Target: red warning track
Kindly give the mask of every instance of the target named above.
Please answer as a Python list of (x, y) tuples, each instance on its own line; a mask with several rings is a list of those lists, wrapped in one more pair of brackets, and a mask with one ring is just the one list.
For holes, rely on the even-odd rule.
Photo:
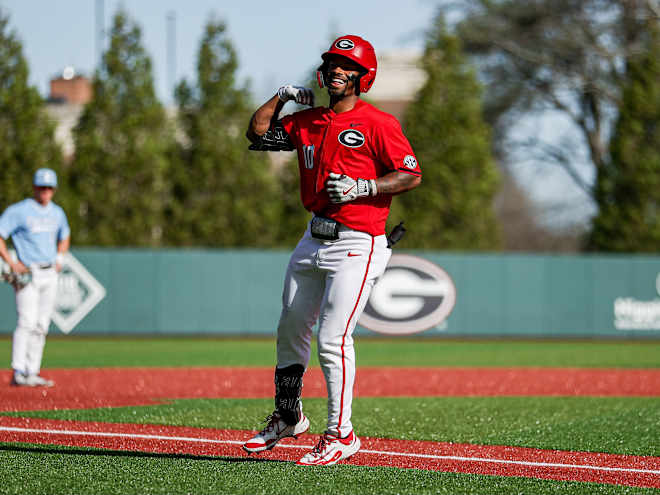
[[(94, 368), (88, 369), (54, 369), (42, 371), (45, 377), (55, 380), (57, 386), (51, 389), (27, 389), (8, 386), (11, 376), (9, 371), (0, 376), (0, 411), (8, 411), (130, 406), (155, 404), (165, 399), (190, 398), (258, 398), (271, 397), (274, 392), (273, 368), (140, 368)], [(630, 369), (497, 368), (360, 368), (357, 373), (355, 397), (442, 396), (636, 396), (660, 397), (660, 369)], [(304, 397), (326, 397), (324, 377), (319, 369), (311, 369), (305, 374)]]
[[(539, 479), (604, 483), (643, 487), (660, 488), (660, 457), (614, 455), (598, 453), (559, 451), (514, 447), (491, 446), (388, 439), (362, 438), (362, 450), (345, 463), (366, 466), (390, 466), (402, 468), (488, 475), (530, 477)], [(0, 418), (0, 439), (5, 442), (22, 442), (184, 455), (246, 457), (239, 445), (251, 436), (252, 432), (151, 425), (79, 422), (22, 418)], [(298, 440), (286, 439), (272, 451), (260, 454), (263, 459), (294, 461), (315, 444), (316, 438), (310, 435), (303, 435)]]
[[(254, 398), (273, 397), (273, 368), (106, 368), (102, 369), (45, 369), (42, 375), (56, 381), (54, 389), (9, 387), (10, 373), (0, 374), (0, 411), (67, 409), (148, 405), (179, 398)], [(580, 452), (552, 451), (526, 448), (364, 438), (362, 450), (350, 460), (351, 465), (385, 466), (501, 476), (519, 476), (555, 480), (586, 481), (634, 486), (660, 488), (660, 458)], [(552, 368), (359, 368), (355, 393), (356, 397), (401, 396), (522, 396), (528, 395), (565, 396), (633, 396), (660, 397), (660, 370), (562, 369)], [(245, 455), (240, 446), (253, 432), (147, 425), (95, 423), (0, 417), (0, 442), (22, 442), (160, 453), (240, 457)], [(273, 452), (262, 454), (265, 459), (296, 460), (317, 441), (314, 437), (305, 436), (294, 442), (286, 441)], [(305, 377), (304, 397), (326, 397), (325, 383), (320, 369), (310, 369)]]

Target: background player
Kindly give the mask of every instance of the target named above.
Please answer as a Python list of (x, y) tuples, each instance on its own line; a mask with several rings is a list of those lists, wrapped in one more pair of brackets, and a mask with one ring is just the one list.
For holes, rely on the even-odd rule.
[(307, 88), (286, 85), (256, 111), (250, 122), (247, 135), (256, 150), (297, 150), (300, 171), (301, 197), (304, 207), (315, 214), (291, 257), (284, 282), (283, 307), (278, 327), (275, 378), (275, 411), (268, 417), (266, 428), (242, 446), (248, 453), (272, 449), (280, 439), (300, 434), (309, 428), (309, 421), (302, 412), (302, 377), (308, 365), (313, 326), (318, 322), (318, 354), (328, 390), (328, 410), (327, 427), (317, 446), (297, 462), (303, 465), (331, 465), (359, 451), (360, 443), (351, 423), (352, 395), (355, 373), (355, 361), (352, 332), (366, 304), (372, 287), (385, 270), (391, 251), (387, 245), (385, 227), (392, 196), (417, 187), (421, 181), (421, 172), (409, 143), (396, 119), (360, 99), (359, 95), (368, 91), (374, 82), (377, 69), (376, 54), (371, 44), (357, 36), (348, 35), (338, 38), (322, 56), (323, 62), (317, 73), (319, 85), (327, 88), (330, 98), (329, 106), (304, 110), (277, 120), (285, 102), (292, 100), (300, 104), (313, 105), (313, 92)]
[[(39, 376), (46, 336), (55, 304), (57, 289), (57, 275), (61, 268), (62, 256), (69, 250), (70, 230), (64, 210), (51, 201), (57, 186), (57, 174), (49, 168), (41, 168), (35, 172), (33, 179), (33, 197), (9, 206), (0, 217), (0, 257), (7, 263), (14, 274), (29, 274), (27, 285), (14, 283), (18, 321), (13, 336), (12, 353), (13, 385), (24, 386), (52, 386), (54, 382)], [(11, 238), (19, 260), (13, 260), (8, 252), (5, 239)]]

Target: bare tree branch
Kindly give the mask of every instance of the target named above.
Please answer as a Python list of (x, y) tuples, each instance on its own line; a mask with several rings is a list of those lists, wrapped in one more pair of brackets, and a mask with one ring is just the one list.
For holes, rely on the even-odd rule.
[(646, 5), (650, 13), (656, 17), (656, 18), (660, 19), (660, 2), (657, 0), (646, 0)]
[(584, 180), (575, 167), (574, 153), (569, 149), (561, 147), (534, 137), (512, 142), (517, 148), (526, 150), (531, 158), (538, 161), (550, 161), (558, 165), (587, 196), (591, 198), (593, 186)]
[[(621, 85), (625, 77), (627, 59), (633, 51), (643, 49), (643, 19), (660, 12), (657, 0), (466, 0), (466, 17), (456, 28), (469, 54), (478, 57), (480, 70), (486, 82), (486, 107), (496, 129), (496, 138), (508, 140), (509, 132), (526, 115), (547, 108), (558, 111), (577, 125), (587, 146), (591, 163), (595, 170), (600, 170), (608, 160), (607, 134), (620, 104)], [(572, 168), (571, 162), (555, 149), (539, 143), (539, 154), (545, 156), (551, 163), (562, 167), (581, 189), (590, 194), (591, 189)], [(531, 143), (527, 142), (523, 149), (529, 153)], [(578, 151), (573, 149), (566, 154), (570, 157)]]

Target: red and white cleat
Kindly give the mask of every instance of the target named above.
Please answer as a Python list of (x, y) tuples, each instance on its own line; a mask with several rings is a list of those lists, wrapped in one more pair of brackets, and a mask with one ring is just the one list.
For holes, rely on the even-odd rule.
[(346, 438), (340, 438), (326, 433), (320, 437), (319, 442), (313, 450), (301, 458), (296, 465), (311, 466), (326, 466), (333, 465), (341, 460), (349, 458), (360, 450), (361, 443), (358, 437), (352, 431)]
[(243, 449), (250, 454), (272, 449), (281, 439), (289, 437), (297, 438), (297, 436), (305, 432), (309, 429), (310, 423), (308, 419), (302, 412), (301, 407), (301, 417), (299, 422), (294, 425), (289, 425), (281, 419), (281, 417), (277, 410), (266, 418), (267, 425), (264, 429), (252, 438), (242, 445)]

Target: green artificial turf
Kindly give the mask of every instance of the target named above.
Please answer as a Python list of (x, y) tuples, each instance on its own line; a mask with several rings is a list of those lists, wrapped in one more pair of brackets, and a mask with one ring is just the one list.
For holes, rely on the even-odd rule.
[(278, 494), (288, 495), (399, 494), (405, 495), (440, 494), (462, 495), (477, 494), (508, 495), (512, 494), (547, 495), (621, 495), (626, 494), (645, 495), (658, 494), (658, 490), (590, 483), (549, 481), (523, 478), (487, 476), (437, 472), (411, 469), (379, 468), (338, 465), (327, 468), (301, 468), (287, 462), (262, 461), (257, 458), (220, 458), (180, 455), (149, 454), (88, 449), (31, 445), (0, 444), (0, 494), (29, 494), (33, 495), (86, 494), (130, 495), (157, 494)]
[[(371, 468), (343, 465), (326, 468), (300, 469), (291, 463), (251, 459), (152, 454), (50, 446), (0, 443), (0, 494), (199, 494), (224, 493), (317, 495), (326, 494), (533, 494), (660, 494), (660, 490), (598, 484), (448, 473), (392, 468)], [(480, 397), (360, 398), (355, 400), (353, 419), (358, 435), (367, 436), (498, 445), (509, 445), (659, 456), (660, 398), (635, 397)], [(478, 366), (482, 367), (517, 366), (629, 368), (660, 368), (660, 341), (456, 341), (437, 339), (356, 338), (358, 366)], [(121, 366), (273, 366), (275, 361), (275, 339), (187, 338), (92, 338), (54, 336), (48, 338), (44, 360), (45, 368), (63, 368)], [(198, 399), (174, 401), (155, 406), (26, 412), (11, 415), (83, 420), (140, 423), (257, 430), (273, 406), (272, 399)], [(304, 399), (305, 412), (312, 420), (312, 433), (322, 432), (327, 411), (325, 399)], [(0, 337), (0, 357), (9, 363), (11, 339)], [(310, 365), (318, 366), (314, 356)]]
[[(414, 440), (518, 446), (551, 449), (605, 452), (619, 454), (660, 456), (660, 445), (657, 441), (660, 422), (660, 398), (566, 397), (430, 397), (426, 398), (358, 398), (354, 403), (352, 419), (357, 435)], [(24, 412), (10, 415), (87, 421), (139, 423), (248, 430), (260, 429), (266, 416), (273, 408), (272, 399), (188, 399), (155, 406)], [(326, 399), (304, 399), (304, 409), (312, 424), (310, 433), (320, 433), (325, 429)]]
[[(494, 340), (456, 341), (437, 339), (386, 338), (356, 337), (357, 366), (431, 367), (436, 366), (504, 366), (660, 368), (660, 341), (522, 341)], [(134, 338), (97, 338), (63, 337), (56, 334), (48, 337), (43, 364), (44, 368), (128, 366), (275, 366), (275, 340), (263, 338)], [(10, 362), (11, 339), (0, 337), (0, 359)], [(310, 366), (319, 366), (314, 344)]]

